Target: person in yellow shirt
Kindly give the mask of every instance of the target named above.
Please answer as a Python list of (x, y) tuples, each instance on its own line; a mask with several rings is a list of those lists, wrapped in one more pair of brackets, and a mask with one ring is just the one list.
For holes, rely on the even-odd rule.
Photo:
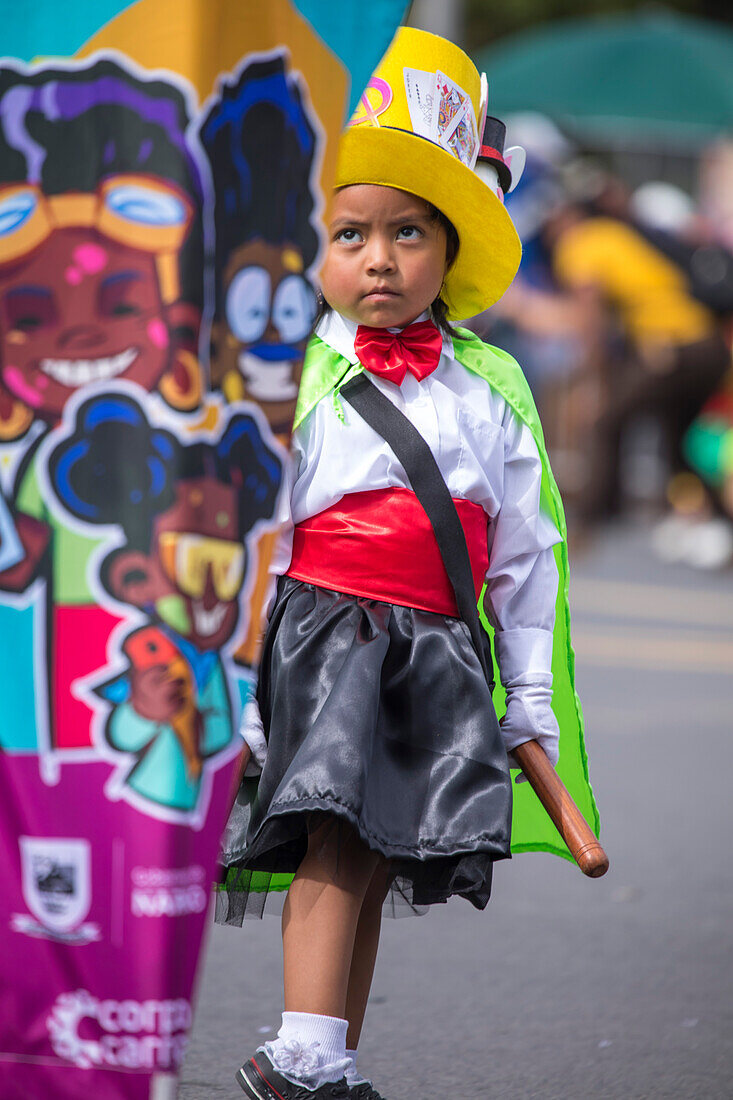
[(684, 271), (660, 251), (631, 224), (619, 218), (589, 214), (582, 206), (570, 204), (554, 215), (548, 228), (553, 247), (553, 267), (558, 282), (573, 294), (604, 308), (620, 334), (618, 354), (607, 354), (600, 370), (604, 395), (602, 412), (589, 435), (589, 476), (580, 504), (584, 519), (590, 520), (614, 513), (619, 507), (619, 458), (623, 429), (633, 414), (644, 413), (655, 415), (664, 429), (672, 473), (687, 466), (680, 446), (686, 430), (724, 375), (730, 358), (713, 313), (691, 295)]

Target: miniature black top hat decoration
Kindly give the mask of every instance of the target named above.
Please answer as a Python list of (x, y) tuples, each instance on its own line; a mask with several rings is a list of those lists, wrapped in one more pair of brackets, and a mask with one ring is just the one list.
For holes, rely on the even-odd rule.
[(525, 159), (524, 150), (517, 146), (505, 150), (506, 126), (500, 119), (487, 115), (485, 119), (481, 143), (478, 154), (476, 168), (479, 174), (492, 189), (497, 190), (492, 184), (492, 168), (498, 178), (498, 185), (503, 195), (508, 194), (518, 183), (524, 167)]
[(485, 119), (483, 133), (477, 160), (486, 162), (496, 169), (502, 191), (506, 194), (510, 190), (512, 179), (511, 171), (504, 158), (504, 146), (506, 135), (506, 125), (497, 118), (487, 115)]

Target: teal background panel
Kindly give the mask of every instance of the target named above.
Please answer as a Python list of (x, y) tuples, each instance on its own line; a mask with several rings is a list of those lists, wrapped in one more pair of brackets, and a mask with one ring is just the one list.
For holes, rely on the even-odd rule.
[(409, 6), (404, 0), (357, 0), (293, 0), (294, 4), (307, 19), (323, 40), (342, 61), (351, 73), (350, 101), (346, 118), (351, 115), (371, 75), (386, 51)]
[[(27, 62), (36, 57), (73, 55), (91, 36), (118, 14), (133, 5), (129, 0), (35, 0), (25, 3), (14, 0), (0, 0), (0, 21), (2, 28), (0, 56), (17, 58)], [(351, 72), (351, 93), (347, 116), (351, 114), (373, 71), (386, 50), (409, 5), (403, 0), (371, 0), (365, 5), (362, 0), (292, 0), (293, 4), (310, 23), (324, 41)]]
[(32, 605), (23, 609), (7, 606), (0, 606), (0, 674), (12, 670), (12, 675), (2, 675), (2, 697), (0, 701), (0, 747), (3, 751), (38, 752), (38, 740), (36, 727), (33, 641), (34, 609)]
[(94, 34), (115, 16), (133, 5), (129, 0), (0, 0), (0, 23), (2, 30), (0, 41), (0, 56), (17, 58), (27, 62), (36, 57), (54, 56), (63, 57), (72, 55)]

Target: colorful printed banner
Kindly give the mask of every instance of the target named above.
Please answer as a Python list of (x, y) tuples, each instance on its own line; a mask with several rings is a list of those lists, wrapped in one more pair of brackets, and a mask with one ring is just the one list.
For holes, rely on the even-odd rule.
[(0, 1016), (0, 1094), (5, 1100), (174, 1097), (192, 1018), (191, 998), (218, 847), (239, 752), (238, 721), (256, 669), (258, 624), (304, 350), (316, 308), (312, 282), (320, 254), (320, 217), (333, 173), (336, 134), (404, 13), (404, 0), (341, 1), (338, 18), (326, 0), (71, 0), (37, 0), (30, 8), (3, 0), (4, 37), (0, 74), (0, 872), (3, 881)]

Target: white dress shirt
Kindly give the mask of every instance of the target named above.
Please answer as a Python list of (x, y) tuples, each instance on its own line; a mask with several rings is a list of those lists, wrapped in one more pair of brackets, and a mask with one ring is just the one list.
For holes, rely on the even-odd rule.
[[(551, 656), (558, 575), (552, 548), (561, 539), (553, 523), (540, 509), (541, 462), (532, 434), (500, 395), (456, 360), (451, 338), (445, 334), (438, 367), (420, 383), (408, 372), (400, 386), (372, 374), (371, 381), (406, 415), (428, 443), (452, 496), (478, 503), (487, 514), (489, 558), (486, 613), (495, 631), (495, 649), (502, 682), (507, 690), (507, 711), (500, 725), (507, 750), (535, 736), (556, 763), (558, 730), (551, 708)], [(348, 404), (332, 394), (322, 399), (293, 434), (290, 500), (280, 518), (286, 524), (271, 567), (275, 574), (287, 572), (292, 549), (292, 526), (322, 512), (348, 494), (391, 487), (412, 488), (393, 450)], [(352, 364), (359, 362), (353, 347), (357, 325), (330, 311), (318, 326), (317, 335)]]

